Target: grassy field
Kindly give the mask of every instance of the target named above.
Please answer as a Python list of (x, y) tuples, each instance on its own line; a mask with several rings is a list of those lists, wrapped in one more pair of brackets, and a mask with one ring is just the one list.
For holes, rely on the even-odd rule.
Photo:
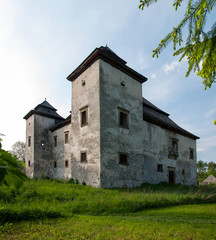
[(191, 187), (165, 184), (153, 185), (144, 184), (141, 188), (133, 189), (97, 189), (87, 186), (82, 186), (59, 181), (43, 180), (30, 180), (25, 183), (19, 193), (12, 192), (6, 189), (0, 190), (0, 239), (216, 239), (216, 186), (209, 186)]

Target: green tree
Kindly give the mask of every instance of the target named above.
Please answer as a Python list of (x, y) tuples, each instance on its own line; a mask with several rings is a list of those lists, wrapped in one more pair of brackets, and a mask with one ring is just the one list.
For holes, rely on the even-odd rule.
[(201, 160), (200, 159), (197, 163), (197, 178), (199, 182), (203, 181), (207, 176), (208, 178), (208, 171), (207, 173), (208, 166), (209, 165), (205, 162)]
[(207, 166), (208, 166), (208, 175), (212, 175), (211, 174), (215, 176), (216, 178), (216, 163), (212, 161), (210, 162), (209, 162)]
[[(209, 87), (209, 89), (216, 80), (216, 23), (212, 25), (211, 31), (204, 32), (204, 27), (207, 20), (207, 16), (211, 13), (216, 4), (216, 0), (188, 0), (187, 4), (187, 8), (184, 16), (181, 22), (163, 39), (161, 41), (158, 46), (153, 52), (153, 57), (156, 56), (157, 58), (161, 51), (166, 47), (168, 43), (172, 42), (173, 44), (174, 56), (181, 55), (179, 61), (186, 57), (188, 64), (188, 69), (186, 73), (186, 78), (192, 70), (199, 76), (203, 79), (203, 83), (205, 88)], [(139, 8), (143, 10), (146, 7), (153, 3), (157, 2), (157, 0), (140, 0)], [(187, 39), (184, 46), (182, 47), (183, 43), (182, 30), (187, 24), (189, 28)], [(175, 0), (173, 5), (177, 11), (183, 1), (184, 0)]]
[(17, 158), (18, 166), (20, 170), (24, 171), (25, 167), (25, 143), (21, 141), (17, 141), (17, 142), (13, 144), (11, 148), (13, 149), (10, 151), (9, 152), (14, 156)]
[[(13, 187), (17, 189), (19, 189), (23, 183), (23, 181), (27, 178), (25, 174), (21, 171), (18, 169), (18, 165), (17, 158), (7, 151), (4, 150), (0, 147), (0, 185), (4, 184), (5, 185), (9, 187)], [(0, 146), (3, 146), (1, 144), (2, 139), (0, 137)], [(0, 134), (1, 137), (3, 135), (1, 134)]]

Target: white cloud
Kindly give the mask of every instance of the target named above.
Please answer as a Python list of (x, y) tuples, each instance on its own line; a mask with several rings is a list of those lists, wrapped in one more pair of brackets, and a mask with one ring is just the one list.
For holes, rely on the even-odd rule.
[(173, 61), (173, 62), (169, 64), (165, 64), (162, 68), (165, 73), (167, 73), (176, 69), (176, 68), (181, 66), (180, 62), (178, 61)]
[(216, 118), (216, 108), (212, 109), (205, 114), (205, 118), (209, 118), (213, 117)]
[(157, 75), (156, 77), (156, 74), (152, 74), (151, 77), (152, 79), (156, 79)]

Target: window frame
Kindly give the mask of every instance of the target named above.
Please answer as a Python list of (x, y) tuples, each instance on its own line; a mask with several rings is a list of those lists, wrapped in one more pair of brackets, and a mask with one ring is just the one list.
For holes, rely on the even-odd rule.
[(69, 166), (69, 160), (65, 160), (65, 168), (68, 168)]
[(179, 154), (179, 143), (178, 145), (179, 140), (175, 138), (172, 138), (171, 141), (171, 152), (170, 150), (171, 155), (178, 156)]
[(64, 143), (67, 144), (69, 143), (69, 131), (65, 131), (67, 132), (64, 132)]
[(194, 149), (193, 148), (189, 148), (189, 158), (190, 160), (194, 160)]
[[(127, 129), (129, 129), (129, 111), (125, 109), (118, 107), (118, 123), (119, 127)], [(125, 119), (124, 121), (124, 119), (122, 120), (121, 116), (125, 116), (124, 115), (126, 116), (126, 124), (124, 124)]]
[(54, 147), (57, 147), (58, 143), (57, 145), (57, 136), (55, 136), (53, 137), (54, 141)]
[(54, 163), (53, 168), (57, 168), (57, 161), (54, 161)]
[(163, 173), (163, 164), (157, 164), (157, 172), (162, 173)]
[[(118, 163), (119, 165), (128, 166), (129, 164), (129, 153), (121, 152), (119, 152), (118, 155)], [(124, 157), (126, 156), (126, 162), (122, 162), (121, 156), (125, 156)]]
[[(80, 151), (80, 162), (83, 163), (87, 163), (87, 150), (83, 150), (85, 151)], [(85, 154), (85, 160), (82, 160), (82, 155)]]
[(31, 147), (31, 136), (28, 136), (28, 147)]
[[(83, 127), (87, 125), (88, 125), (88, 106), (85, 106), (81, 108), (80, 111), (80, 126)], [(83, 113), (86, 112), (85, 115), (85, 122), (83, 122)]]

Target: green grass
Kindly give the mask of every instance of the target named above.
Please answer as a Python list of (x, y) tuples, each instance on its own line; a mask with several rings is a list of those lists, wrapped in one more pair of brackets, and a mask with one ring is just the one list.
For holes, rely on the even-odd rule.
[(25, 183), (19, 193), (11, 192), (5, 188), (0, 191), (0, 239), (216, 239), (216, 186), (207, 186), (191, 187), (165, 184), (155, 185), (144, 184), (141, 188), (133, 189), (98, 189), (87, 186), (82, 186), (61, 181), (41, 180), (30, 180)]

